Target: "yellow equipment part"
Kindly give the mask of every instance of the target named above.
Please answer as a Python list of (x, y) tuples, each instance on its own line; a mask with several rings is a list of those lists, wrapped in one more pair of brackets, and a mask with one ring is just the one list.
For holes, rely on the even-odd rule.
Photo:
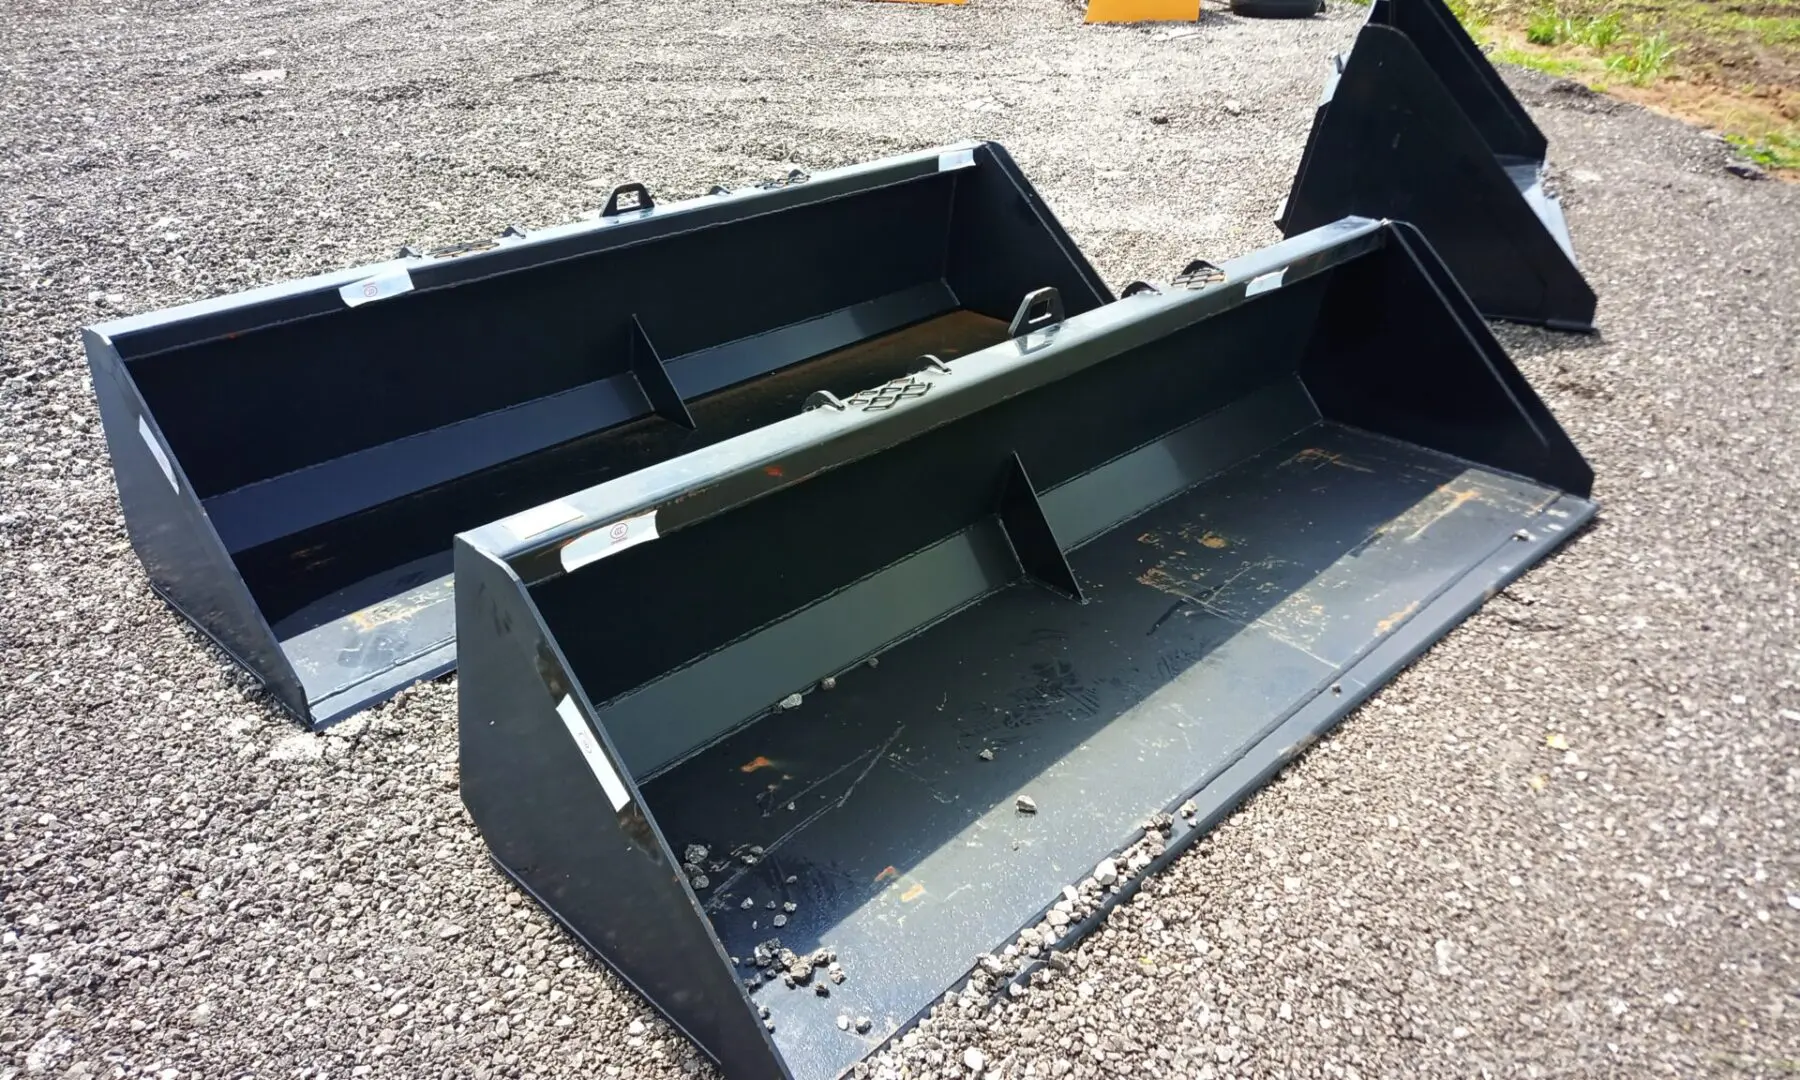
[(1089, 23), (1190, 22), (1198, 21), (1201, 5), (1200, 0), (1088, 0), (1084, 22)]

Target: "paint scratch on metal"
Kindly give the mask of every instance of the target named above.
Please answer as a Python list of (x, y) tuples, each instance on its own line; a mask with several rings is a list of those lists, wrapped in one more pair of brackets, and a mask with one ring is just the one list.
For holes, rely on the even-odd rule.
[(837, 800), (836, 805), (841, 808), (846, 804), (856, 789), (887, 753), (904, 729), (906, 724), (898, 724), (894, 731), (882, 745), (871, 756), (868, 764)]
[(1412, 615), (1419, 608), (1419, 601), (1415, 599), (1399, 610), (1380, 620), (1377, 624), (1377, 635), (1386, 635)]
[(1159, 564), (1151, 567), (1138, 576), (1137, 580), (1142, 584), (1188, 601), (1198, 603), (1199, 599), (1187, 591), (1186, 584), (1180, 581), (1162, 565)]
[(446, 577), (426, 588), (381, 602), (350, 614), (346, 619), (358, 629), (365, 632), (409, 618), (448, 599), (453, 592), (454, 579)]
[(1406, 538), (1408, 542), (1416, 540), (1435, 524), (1452, 514), (1471, 501), (1480, 499), (1484, 496), (1478, 488), (1452, 489), (1446, 485), (1437, 490), (1449, 496), (1448, 501), (1414, 529)]
[(1337, 666), (1312, 650), (1327, 627), (1324, 605), (1316, 602), (1307, 588), (1301, 588), (1283, 599), (1252, 623), (1278, 641), (1327, 666)]
[(1186, 526), (1178, 530), (1183, 539), (1196, 543), (1213, 550), (1220, 550), (1230, 546), (1227, 538), (1209, 529), (1202, 529), (1195, 526)]
[(1282, 748), (1280, 755), (1290, 761), (1302, 754), (1318, 741), (1319, 736), (1317, 732), (1309, 732), (1294, 743)]
[(1374, 471), (1369, 468), (1346, 460), (1342, 454), (1318, 448), (1305, 448), (1281, 464), (1288, 465), (1310, 464), (1315, 470), (1329, 465), (1367, 473)]

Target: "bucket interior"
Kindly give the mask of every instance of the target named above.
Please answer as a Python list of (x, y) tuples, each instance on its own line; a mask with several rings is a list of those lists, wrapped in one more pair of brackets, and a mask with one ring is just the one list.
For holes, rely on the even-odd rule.
[[(835, 950), (849, 978), (824, 997), (774, 981), (753, 985), (783, 1057), (800, 1080), (834, 1076), (934, 1001), (982, 951), (997, 948), (1130, 837), (1143, 820), (1193, 794), (1311, 701), (1365, 691), (1352, 672), (1381, 643), (1425, 617), (1433, 637), (1452, 624), (1433, 603), (1508, 551), (1522, 528), (1561, 530), (1577, 523), (1555, 488), (1424, 446), (1349, 426), (1327, 413), (1352, 382), (1396, 408), (1441, 412), (1415, 430), (1456, 424), (1456, 384), (1392, 389), (1372, 359), (1384, 350), (1407, 349), (1421, 370), (1469, 366), (1443, 312), (1384, 293), (1395, 279), (1372, 268), (1385, 254), (1324, 273), (878, 452), (531, 588), (532, 598), (674, 852), (707, 845), (709, 886), (697, 894), (718, 937), (748, 979), (757, 943)], [(1033, 491), (1027, 512), (1008, 512), (1003, 492)], [(866, 1035), (838, 1028), (839, 1014), (874, 1020)], [(1036, 512), (1054, 536), (1048, 551), (1026, 525)], [(1065, 555), (1079, 600), (1054, 569)]]
[(1104, 302), (1103, 290), (1022, 183), (981, 149), (975, 167), (922, 175), (761, 213), (750, 198), (744, 215), (614, 246), (209, 340), (169, 347), (152, 338), (117, 342), (129, 372), (253, 596), (316, 702), (453, 642), (449, 541), (454, 534), (797, 413), (811, 391), (849, 395), (910, 371), (923, 353), (950, 360), (1001, 341), (1020, 298), (1038, 287), (1057, 286), (1072, 313)]

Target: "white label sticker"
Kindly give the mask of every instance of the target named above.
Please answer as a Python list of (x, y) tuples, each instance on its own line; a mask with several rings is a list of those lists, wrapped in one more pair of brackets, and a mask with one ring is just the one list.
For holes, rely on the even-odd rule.
[(938, 161), (938, 168), (940, 172), (970, 167), (974, 166), (974, 148), (969, 148), (940, 153)]
[(570, 572), (629, 547), (657, 538), (656, 510), (646, 514), (621, 520), (591, 531), (564, 546), (561, 553), (561, 562), (564, 570)]
[(562, 525), (583, 518), (582, 512), (560, 499), (518, 513), (502, 520), (500, 524), (506, 528), (519, 540), (526, 540)]
[(139, 434), (173, 489), (179, 492), (179, 487), (169, 459), (144, 417), (140, 416), (138, 426)]
[(342, 286), (339, 291), (345, 303), (353, 308), (365, 303), (404, 293), (413, 290), (413, 284), (405, 267), (396, 267), (382, 273)]
[(619, 811), (630, 802), (629, 794), (619, 775), (600, 747), (594, 734), (571, 695), (565, 695), (556, 708), (578, 749), (608, 797), (615, 811)]
[(1279, 288), (1283, 283), (1286, 267), (1279, 270), (1270, 272), (1252, 279), (1246, 286), (1244, 294), (1246, 298)]

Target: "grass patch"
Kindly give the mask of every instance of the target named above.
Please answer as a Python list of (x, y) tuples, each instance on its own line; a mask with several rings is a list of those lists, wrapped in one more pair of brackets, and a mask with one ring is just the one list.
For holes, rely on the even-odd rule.
[(1531, 15), (1526, 31), (1526, 40), (1532, 44), (1542, 46), (1553, 46), (1561, 40), (1563, 20), (1552, 11), (1545, 9), (1541, 9)]
[(1759, 137), (1754, 137), (1736, 134), (1727, 134), (1726, 138), (1744, 157), (1766, 168), (1780, 170), (1800, 170), (1800, 132), (1787, 133), (1772, 132)]
[(1597, 49), (1606, 49), (1618, 40), (1623, 30), (1618, 14), (1610, 13), (1600, 18), (1592, 18), (1577, 22), (1572, 21), (1571, 40), (1583, 45)]
[(1570, 79), (1708, 127), (1725, 135), (1744, 156), (1800, 180), (1800, 3), (1795, 0), (1515, 0), (1445, 0), (1473, 37), (1491, 47), (1494, 59)]
[(1603, 51), (1616, 42), (1622, 33), (1622, 25), (1619, 16), (1615, 13), (1586, 17), (1563, 14), (1555, 9), (1539, 8), (1529, 16), (1525, 33), (1527, 42), (1538, 46), (1577, 45)]
[(1665, 34), (1660, 33), (1638, 40), (1626, 50), (1606, 57), (1606, 69), (1625, 78), (1634, 86), (1647, 86), (1662, 76), (1675, 49)]
[(1766, 46), (1800, 45), (1800, 17), (1755, 17), (1732, 13), (1721, 17), (1724, 25), (1734, 30), (1749, 34)]
[(1499, 61), (1543, 72), (1556, 77), (1567, 78), (1587, 73), (1593, 66), (1575, 58), (1559, 56), (1539, 50), (1529, 50), (1513, 46), (1499, 45), (1494, 49), (1493, 58)]

